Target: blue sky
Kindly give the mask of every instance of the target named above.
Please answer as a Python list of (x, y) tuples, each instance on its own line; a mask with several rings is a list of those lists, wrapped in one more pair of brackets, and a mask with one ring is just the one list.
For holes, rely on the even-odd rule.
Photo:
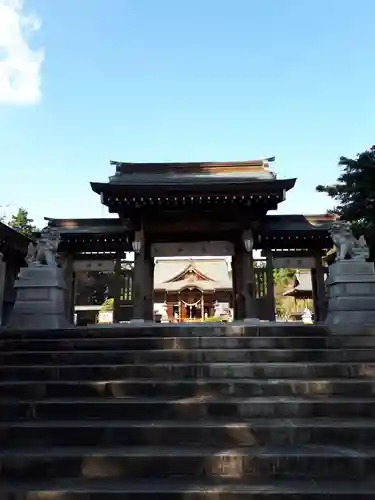
[[(0, 0), (0, 204), (3, 211), (12, 211), (22, 204), (41, 226), (44, 217), (98, 217), (107, 215), (97, 195), (91, 192), (89, 181), (105, 181), (112, 172), (108, 160), (137, 161), (223, 161), (254, 159), (265, 156), (276, 156), (275, 170), (281, 178), (298, 177), (297, 185), (280, 208), (283, 213), (320, 213), (330, 206), (329, 198), (314, 192), (315, 184), (334, 182), (339, 172), (337, 162), (340, 155), (354, 155), (375, 143), (375, 2), (371, 0), (131, 0), (25, 0)], [(19, 81), (15, 86), (15, 67)]]

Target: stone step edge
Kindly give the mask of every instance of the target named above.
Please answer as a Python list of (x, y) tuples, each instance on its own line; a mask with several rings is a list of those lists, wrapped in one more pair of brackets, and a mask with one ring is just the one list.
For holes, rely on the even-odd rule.
[[(207, 329), (218, 328), (226, 330), (229, 329), (247, 329), (252, 330), (276, 328), (294, 328), (315, 329), (326, 330), (324, 323), (315, 323), (315, 324), (296, 322), (261, 321), (254, 324), (244, 322), (246, 321), (237, 320), (228, 323), (220, 322), (222, 321), (214, 322), (174, 323), (158, 323), (152, 322), (136, 323), (126, 323), (104, 324), (85, 326), (76, 326), (72, 325), (62, 328), (56, 329), (55, 332), (63, 332), (96, 331), (107, 332), (112, 330), (125, 332), (130, 330), (139, 331), (146, 330), (153, 328), (170, 330), (193, 329)], [(4, 332), (13, 334), (18, 333), (25, 333), (23, 329), (15, 328), (1, 327)], [(34, 328), (28, 328), (27, 333), (40, 333), (42, 329)], [(371, 328), (372, 325), (365, 325), (363, 326)]]
[(178, 458), (189, 457), (211, 457), (215, 458), (222, 457), (256, 457), (257, 459), (278, 458), (303, 457), (339, 458), (362, 459), (375, 459), (375, 448), (347, 447), (324, 445), (299, 445), (277, 446), (251, 446), (233, 447), (226, 449), (219, 445), (215, 447), (199, 446), (163, 446), (153, 445), (106, 447), (93, 446), (61, 446), (33, 449), (21, 448), (0, 450), (0, 460), (14, 457), (23, 458), (57, 458), (64, 457), (71, 458), (84, 456), (97, 457), (135, 457), (151, 459), (153, 457), (174, 457)]
[(364, 428), (370, 429), (375, 428), (375, 420), (372, 418), (360, 418), (356, 417), (344, 419), (319, 417), (315, 418), (273, 418), (266, 419), (254, 418), (236, 420), (222, 420), (218, 421), (200, 420), (193, 421), (189, 420), (185, 421), (163, 420), (142, 421), (104, 420), (63, 420), (59, 421), (53, 420), (27, 421), (0, 421), (0, 429), (8, 429), (12, 428), (23, 429), (43, 429), (48, 428), (52, 429), (67, 428), (86, 428), (103, 429), (101, 428), (152, 429), (170, 428), (177, 429), (189, 428), (216, 429), (231, 429), (255, 427), (260, 428), (277, 428), (284, 429), (289, 428), (293, 429), (298, 428), (339, 428), (342, 430)]
[(126, 367), (168, 367), (172, 366), (181, 367), (228, 367), (226, 366), (240, 367), (244, 366), (249, 367), (284, 367), (288, 366), (301, 367), (338, 366), (371, 366), (375, 369), (375, 360), (373, 361), (286, 361), (243, 362), (227, 361), (201, 362), (179, 362), (139, 363), (111, 363), (101, 364), (97, 363), (85, 364), (53, 364), (37, 365), (1, 364), (0, 370), (9, 368), (16, 369), (35, 369), (54, 368), (58, 369), (65, 368), (103, 368)]
[(0, 398), (0, 406), (14, 404), (41, 405), (58, 404), (75, 405), (79, 402), (80, 405), (93, 404), (103, 404), (107, 405), (126, 404), (132, 405), (137, 404), (148, 404), (152, 405), (157, 404), (178, 404), (182, 405), (191, 404), (262, 404), (266, 403), (271, 405), (278, 404), (294, 404), (298, 403), (307, 404), (340, 404), (344, 405), (349, 404), (375, 404), (375, 398), (355, 398), (325, 395), (324, 398), (314, 399), (308, 397), (304, 398), (299, 396), (264, 396), (266, 397), (251, 396), (247, 398), (243, 397), (221, 397), (201, 396), (170, 398), (161, 397), (145, 398), (136, 396), (120, 398), (79, 398), (59, 398), (37, 399)]
[(79, 480), (72, 479), (67, 481), (61, 480), (56, 480), (51, 483), (47, 481), (42, 483), (12, 482), (0, 482), (0, 492), (9, 491), (31, 494), (39, 493), (43, 494), (42, 498), (58, 498), (57, 495), (97, 493), (152, 494), (181, 494), (185, 495), (201, 493), (206, 494), (213, 494), (216, 500), (218, 494), (223, 493), (255, 494), (264, 496), (280, 494), (287, 495), (296, 494), (317, 495), (320, 499), (322, 494), (339, 494), (353, 498), (362, 493), (375, 495), (375, 485), (373, 481), (364, 482), (350, 481), (331, 482), (317, 480), (309, 481), (272, 480), (272, 484), (265, 482), (247, 484), (243, 482), (224, 481), (200, 482), (181, 480), (177, 482), (173, 480), (151, 480), (134, 483), (121, 480), (89, 480), (85, 479)]
[(344, 377), (307, 378), (305, 379), (295, 378), (269, 377), (265, 378), (245, 377), (247, 378), (231, 378), (223, 377), (219, 378), (175, 379), (141, 378), (132, 378), (108, 379), (95, 381), (82, 379), (70, 380), (47, 380), (43, 379), (17, 380), (0, 380), (0, 386), (25, 386), (37, 384), (41, 384), (54, 386), (61, 385), (69, 386), (86, 385), (92, 386), (124, 384), (125, 385), (163, 385), (167, 386), (178, 385), (214, 385), (227, 384), (234, 385), (238, 384), (261, 385), (279, 385), (284, 384), (288, 385), (295, 384), (305, 385), (314, 384), (342, 384), (375, 385), (375, 378), (370, 378), (360, 377), (356, 378)]
[[(201, 331), (197, 331), (198, 329), (171, 330), (170, 332), (161, 331), (159, 327), (152, 326), (144, 331), (133, 331), (128, 334), (123, 331), (112, 331), (110, 336), (107, 337), (103, 331), (88, 330), (66, 332), (57, 330), (49, 330), (37, 332), (14, 332), (0, 331), (1, 340), (31, 340), (35, 339), (46, 340), (51, 340), (51, 338), (60, 338), (64, 340), (71, 340), (83, 338), (93, 339), (102, 338), (130, 338), (134, 337), (143, 338), (181, 338), (185, 337), (198, 338), (216, 338), (214, 337), (229, 338), (239, 337), (246, 338), (294, 337), (304, 338), (313, 336), (327, 338), (330, 336), (330, 332), (321, 328), (313, 326), (309, 328), (298, 326), (287, 327), (289, 331), (285, 332), (285, 328), (280, 327), (258, 328), (249, 329), (245, 326), (244, 331), (239, 331), (240, 329), (236, 328), (237, 332), (229, 331), (230, 332), (215, 333), (208, 329), (205, 333), (203, 327)], [(372, 332), (368, 333), (364, 332), (358, 332), (358, 335), (366, 335), (371, 336)], [(338, 336), (344, 337), (344, 334), (338, 333)], [(276, 333), (274, 330), (280, 330)]]
[(98, 342), (117, 341), (121, 340), (128, 341), (141, 341), (170, 340), (192, 340), (196, 341), (205, 340), (230, 339), (228, 340), (253, 339), (280, 339), (284, 340), (293, 339), (320, 340), (324, 341), (335, 340), (339, 338), (374, 338), (375, 341), (375, 336), (370, 334), (358, 334), (352, 336), (336, 334), (334, 337), (325, 335), (311, 335), (307, 336), (303, 335), (298, 335), (282, 336), (278, 335), (263, 337), (256, 337), (252, 336), (248, 337), (240, 335), (222, 336), (224, 335), (213, 335), (207, 336), (203, 335), (199, 336), (148, 336), (125, 336), (121, 337), (119, 336), (109, 337), (105, 336), (101, 337), (80, 337), (78, 336), (73, 338), (69, 337), (58, 337), (55, 333), (54, 337), (24, 337), (0, 336), (0, 345), (3, 343), (14, 342), (18, 343), (29, 342), (51, 342), (55, 343), (66, 342)]
[[(0, 356), (5, 356), (23, 355), (27, 356), (42, 355), (94, 355), (100, 356), (128, 354), (140, 355), (145, 354), (154, 354), (156, 355), (164, 353), (172, 354), (183, 353), (195, 353), (198, 355), (201, 353), (228, 353), (228, 348), (217, 348), (195, 347), (194, 348), (140, 349), (116, 349), (116, 351), (106, 350), (54, 350), (28, 351), (30, 350), (1, 351)], [(305, 348), (307, 349), (285, 347), (277, 348), (229, 348), (230, 353), (283, 353), (288, 352), (298, 354), (314, 352), (314, 354), (323, 353), (349, 353), (375, 351), (375, 345), (374, 348), (364, 347), (357, 347), (339, 348), (335, 347), (321, 348)]]

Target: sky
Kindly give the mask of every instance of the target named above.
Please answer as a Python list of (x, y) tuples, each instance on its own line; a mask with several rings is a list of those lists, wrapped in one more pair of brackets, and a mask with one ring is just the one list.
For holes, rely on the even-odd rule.
[(341, 155), (354, 156), (375, 143), (375, 1), (369, 0), (151, 0), (0, 0), (0, 214), (15, 212), (20, 205), (27, 209), (38, 225), (42, 226), (44, 217), (97, 217), (108, 216), (97, 195), (91, 191), (89, 181), (106, 181), (113, 172), (108, 161), (236, 161), (276, 156), (273, 168), (280, 178), (298, 178), (296, 185), (279, 209), (280, 213), (323, 213), (332, 205), (328, 197), (315, 192), (315, 185), (334, 182), (339, 173), (338, 160)]

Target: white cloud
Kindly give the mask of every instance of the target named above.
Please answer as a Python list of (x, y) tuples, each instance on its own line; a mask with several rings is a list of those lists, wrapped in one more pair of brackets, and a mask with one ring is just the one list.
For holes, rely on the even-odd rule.
[(33, 50), (30, 48), (28, 35), (40, 29), (41, 23), (36, 17), (30, 15), (26, 15), (23, 10), (23, 0), (0, 0), (0, 103), (13, 104), (33, 104), (38, 102), (41, 97), (41, 69), (44, 58), (44, 53), (43, 49)]

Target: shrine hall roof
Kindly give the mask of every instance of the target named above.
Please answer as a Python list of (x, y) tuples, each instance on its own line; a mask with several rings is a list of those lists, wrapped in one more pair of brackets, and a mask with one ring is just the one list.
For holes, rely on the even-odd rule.
[(312, 296), (313, 290), (312, 283), (311, 272), (306, 270), (301, 270), (297, 272), (294, 281), (294, 286), (283, 293), (283, 296), (293, 296), (297, 298), (300, 297), (308, 297)]
[[(231, 271), (225, 258), (189, 259), (172, 259), (156, 259), (155, 265), (154, 286), (155, 290), (178, 291), (187, 287), (197, 287), (203, 290), (232, 289), (232, 282)], [(203, 275), (203, 279), (196, 280), (187, 279), (183, 276), (184, 272), (190, 269), (197, 272), (198, 274)]]
[(233, 162), (204, 162), (130, 163), (115, 161), (109, 163), (115, 167), (115, 174), (110, 177), (108, 183), (91, 182), (91, 186), (94, 191), (99, 194), (105, 191), (116, 193), (120, 186), (135, 187), (143, 187), (148, 190), (158, 186), (188, 187), (202, 185), (211, 189), (216, 185), (261, 184), (264, 188), (271, 187), (288, 190), (295, 185), (295, 179), (277, 179), (276, 174), (270, 169), (269, 164), (274, 158)]

